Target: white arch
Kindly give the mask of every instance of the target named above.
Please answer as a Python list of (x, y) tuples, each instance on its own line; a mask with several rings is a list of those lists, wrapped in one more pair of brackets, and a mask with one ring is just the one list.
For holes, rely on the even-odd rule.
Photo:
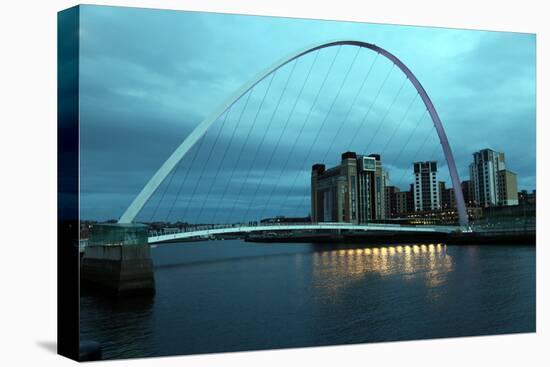
[(258, 74), (229, 97), (226, 102), (202, 121), (186, 138), (152, 177), (119, 219), (119, 223), (131, 223), (149, 199), (168, 175), (191, 148), (206, 132), (214, 122), (245, 94), (273, 72), (294, 60), (304, 55), (320, 49), (337, 46), (348, 45), (370, 49), (382, 55), (394, 63), (408, 78), (419, 93), (431, 117), (439, 137), (448, 166), (454, 191), (455, 199), (457, 206), (460, 226), (465, 226), (469, 223), (456, 166), (448, 140), (437, 112), (425, 90), (409, 68), (395, 56), (384, 49), (372, 44), (360, 41), (350, 40), (335, 40), (337, 41), (326, 42), (305, 48), (282, 59)]

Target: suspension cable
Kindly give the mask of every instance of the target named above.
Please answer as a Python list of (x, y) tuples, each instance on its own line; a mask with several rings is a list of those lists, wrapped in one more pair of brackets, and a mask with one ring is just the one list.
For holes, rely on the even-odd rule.
[[(206, 139), (205, 138), (206, 135), (201, 138), (198, 147), (195, 151), (192, 160), (192, 162), (184, 177), (178, 189), (177, 195), (175, 200), (173, 200), (169, 210), (165, 218), (165, 221), (168, 221), (168, 219), (171, 214), (175, 204), (179, 199), (179, 196), (184, 183), (188, 176), (189, 172), (193, 170), (194, 163), (196, 162), (196, 158), (198, 154), (202, 147), (203, 143)], [(178, 161), (178, 165), (179, 167), (179, 163)]]
[[(405, 77), (397, 93), (378, 126), (378, 128), (376, 132), (373, 136), (377, 134), (380, 128), (387, 117), (389, 112), (399, 96), (404, 86), (406, 81), (408, 78)], [(344, 119), (338, 129), (338, 133), (334, 135), (328, 148), (325, 153), (321, 162), (325, 162), (338, 135), (340, 131), (343, 126)], [(377, 96), (373, 101), (369, 109), (369, 112), (381, 91), (388, 78), (390, 74), (393, 69), (394, 64), (392, 64), (392, 67), (386, 76), (383, 83), (380, 87), (378, 91)], [(304, 206), (308, 198), (305, 195), (295, 208), (295, 209), (299, 209), (300, 207)], [(367, 113), (363, 122), (368, 114), (368, 111)], [(354, 102), (353, 104), (349, 107), (353, 107)], [(301, 173), (300, 174), (295, 178), (298, 178)]]
[[(219, 139), (229, 114), (231, 110), (229, 109), (221, 126), (216, 137), (213, 145), (208, 154), (208, 156), (204, 165), (202, 166), (198, 181), (197, 182), (201, 181), (204, 174), (205, 170), (209, 163), (215, 149), (214, 148), (217, 144), (217, 142)], [(202, 201), (201, 206), (201, 207), (196, 218), (200, 218), (201, 213), (205, 203), (208, 199), (210, 194), (211, 189), (213, 185), (214, 181), (211, 181), (210, 184), (206, 198)], [(219, 166), (218, 169), (219, 171)]]
[(221, 198), (218, 202), (217, 206), (214, 212), (213, 220), (216, 218), (221, 207), (221, 203), (223, 202), (228, 191), (233, 181), (234, 173), (238, 168), (241, 161), (243, 151), (247, 144), (250, 137), (252, 131), (255, 125), (259, 114), (262, 108), (266, 98), (271, 88), (272, 83), (277, 72), (273, 72), (271, 76), (268, 86), (262, 98), (261, 102), (253, 120), (252, 125), (248, 130), (245, 139), (244, 143), (240, 145), (240, 147), (235, 165), (231, 172), (230, 178), (224, 188), (224, 190)]
[[(242, 109), (238, 119), (233, 129), (229, 142), (225, 148), (221, 159), (216, 171), (214, 179), (211, 182), (211, 184), (208, 190), (207, 197), (202, 201), (201, 206), (199, 213), (196, 218), (198, 218), (202, 212), (205, 203), (209, 197), (214, 183), (216, 182), (223, 163), (226, 159), (228, 151), (233, 142), (234, 137), (237, 130), (241, 122), (243, 114), (247, 107), (251, 96), (254, 90), (254, 88), (248, 92), (243, 109)], [(193, 189), (192, 197), (194, 197), (199, 181), (197, 180)], [(187, 213), (191, 202), (190, 200), (184, 212), (184, 217)]]
[(348, 144), (349, 150), (352, 147), (367, 118), (369, 115), (374, 105), (378, 99), (382, 90), (385, 85), (395, 66), (393, 62), (390, 69), (388, 72), (383, 80), (383, 81), (379, 88), (375, 97), (371, 103), (367, 111), (364, 115), (354, 134), (353, 134), (351, 142)]
[[(328, 111), (325, 115), (320, 127), (317, 131), (313, 141), (310, 145), (304, 161), (301, 168), (295, 177), (291, 186), (287, 192), (281, 204), (281, 210), (286, 204), (289, 196), (290, 196), (294, 189), (302, 172), (308, 164), (309, 159), (313, 150), (313, 147), (317, 145), (318, 140), (329, 117), (337, 101), (338, 100), (345, 85), (352, 69), (355, 64), (361, 48), (358, 49), (344, 76), (335, 96), (332, 101)], [(329, 145), (329, 147), (332, 145), (337, 135), (333, 135), (332, 141)], [(344, 121), (340, 121), (340, 125), (343, 125)], [(299, 139), (297, 137), (296, 141)]]
[(409, 78), (405, 77), (397, 93), (388, 107), (383, 117), (380, 121), (374, 134), (371, 134), (371, 138), (369, 142), (366, 146), (365, 150), (368, 151), (371, 145), (378, 133), (381, 127), (382, 126), (394, 105), (400, 95), (405, 83), (408, 79)]
[[(167, 216), (168, 217), (170, 216), (173, 210), (175, 205), (179, 200), (180, 195), (189, 175), (189, 173), (194, 165), (192, 162), (190, 169), (186, 173), (180, 185), (177, 193), (176, 200), (173, 201)], [(228, 118), (231, 108), (225, 112), (225, 116), (217, 133), (214, 141), (213, 148), (217, 142)], [(202, 166), (198, 181), (200, 181), (202, 177), (206, 164)], [(195, 162), (195, 158), (200, 150), (200, 145), (193, 157), (193, 162)], [(213, 150), (212, 148), (209, 150), (207, 162), (209, 160)], [(190, 205), (190, 200), (188, 200), (186, 208)], [(202, 140), (200, 144), (202, 145)]]
[(259, 191), (259, 189), (262, 185), (268, 170), (270, 167), (276, 152), (289, 124), (291, 118), (302, 95), (306, 85), (311, 75), (313, 68), (316, 64), (320, 50), (316, 51), (314, 59), (310, 67), (298, 94), (294, 102), (290, 112), (283, 126), (281, 134), (279, 134), (275, 147), (272, 151), (268, 160), (268, 162), (264, 167), (262, 175), (260, 182), (256, 187), (255, 191), (253, 195), (253, 200), (250, 201), (247, 210), (245, 214), (245, 219), (248, 215)]
[(423, 121), (428, 111), (429, 110), (425, 109), (416, 122), (415, 126), (411, 133), (409, 135), (406, 141), (402, 146), (400, 150), (396, 156), (393, 160), (397, 163), (399, 160), (404, 151), (408, 145), (412, 140), (412, 138), (420, 125), (421, 121)]
[(247, 172), (246, 177), (242, 185), (239, 186), (239, 191), (237, 196), (229, 213), (229, 219), (233, 216), (237, 204), (241, 197), (244, 188), (247, 184), (251, 173), (253, 168), (254, 168), (259, 155), (259, 150), (263, 145), (268, 132), (271, 130), (272, 123), (277, 112), (278, 112), (281, 102), (286, 91), (290, 81), (293, 75), (299, 59), (297, 59), (293, 64), (291, 71), (288, 76), (286, 80), (282, 91), (279, 97), (274, 110), (271, 115), (266, 128), (260, 140), (259, 144), (256, 145), (256, 149), (252, 156), (253, 160)]
[[(182, 164), (182, 160), (180, 160), (172, 171), (167, 183), (164, 188), (162, 195), (151, 217), (151, 221), (156, 214), (158, 210), (160, 205), (164, 199), (166, 193), (168, 189), (171, 185), (173, 179), (176, 175), (179, 169)], [(197, 155), (200, 150), (205, 139), (205, 136), (203, 136), (200, 141), (196, 149), (195, 149), (191, 158), (191, 162), (189, 168), (186, 172), (185, 179), (186, 179), (188, 174), (192, 169), (194, 165)], [(164, 219), (166, 223), (167, 222), (176, 201), (178, 201), (179, 196), (183, 182), (181, 183), (175, 200), (173, 200), (170, 209)]]
[[(311, 116), (312, 111), (316, 105), (320, 95), (332, 70), (336, 60), (341, 50), (341, 46), (339, 46), (338, 50), (333, 59), (316, 94), (313, 102), (310, 106), (309, 110), (304, 121), (301, 126), (300, 132), (295, 138), (292, 147), (283, 167), (280, 173), (276, 183), (271, 189), (270, 194), (265, 202), (261, 213), (261, 217), (262, 217), (271, 201), (273, 194), (278, 187), (283, 174), (286, 170), (286, 168), (292, 157), (297, 143), (299, 139), (302, 134), (305, 127)], [(349, 69), (344, 80), (345, 81), (349, 73)], [(331, 111), (334, 104), (333, 102), (330, 109)], [(355, 61), (358, 53), (356, 53), (354, 60)], [(338, 97), (341, 87), (337, 95)], [(319, 133), (322, 128), (317, 132)], [(310, 150), (312, 147), (310, 144)], [(326, 122), (326, 119), (323, 121)]]
[(170, 177), (167, 182), (164, 183), (164, 189), (160, 197), (160, 198), (151, 214), (149, 221), (150, 222), (152, 222), (158, 210), (160, 205), (164, 199), (167, 190), (171, 183), (172, 179), (175, 174), (175, 172), (178, 168), (181, 163), (181, 161), (180, 161), (170, 174)]
[(380, 154), (383, 156), (394, 137), (396, 133), (397, 132), (408, 115), (411, 109), (411, 108), (419, 95), (418, 92), (417, 92), (408, 106), (405, 113), (396, 126), (391, 135), (389, 139), (386, 143)]
[(321, 162), (325, 162), (332, 149), (334, 142), (338, 140), (337, 138), (339, 135), (346, 121), (348, 121), (350, 115), (358, 100), (358, 98), (361, 94), (376, 61), (380, 53), (376, 53), (376, 55), (373, 60), (370, 67), (363, 80), (360, 87), (355, 95), (355, 96), (346, 113), (344, 118), (341, 122), (337, 131), (329, 146), (329, 148), (323, 157)]
[[(416, 158), (420, 152), (424, 147), (429, 139), (430, 135), (431, 136), (430, 132), (435, 131), (435, 126), (431, 126), (433, 127), (429, 129), (425, 138), (414, 155), (412, 155), (412, 162), (416, 161)], [(400, 186), (402, 184), (402, 180), (403, 180), (407, 172), (407, 170), (405, 170), (403, 174), (400, 178), (396, 186)]]
[[(223, 163), (227, 157), (227, 153), (229, 149), (233, 144), (233, 140), (235, 137), (235, 133), (237, 132), (238, 128), (241, 123), (244, 113), (245, 112), (253, 92), (254, 92), (255, 87), (253, 89), (249, 91), (243, 108), (240, 113), (232, 133), (231, 132), (231, 137), (227, 146), (224, 152), (221, 164), (216, 171), (216, 174), (214, 178), (214, 182), (217, 180), (219, 172), (223, 166)], [(195, 188), (193, 189), (193, 193), (194, 193), (197, 187), (199, 182), (197, 181), (195, 184)], [(187, 214), (187, 211), (189, 207), (185, 210)]]

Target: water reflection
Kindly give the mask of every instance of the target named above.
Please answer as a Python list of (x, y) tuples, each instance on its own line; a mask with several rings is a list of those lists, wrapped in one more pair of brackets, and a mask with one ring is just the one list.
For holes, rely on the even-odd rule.
[(85, 340), (95, 340), (102, 344), (102, 351), (104, 358), (142, 357), (153, 356), (155, 346), (152, 340), (154, 325), (153, 311), (155, 303), (154, 298), (131, 297), (127, 298), (114, 298), (96, 290), (84, 288), (81, 292), (80, 303), (80, 339)]
[(322, 250), (315, 253), (313, 260), (313, 279), (317, 286), (329, 292), (337, 292), (340, 288), (349, 286), (353, 283), (365, 278), (370, 274), (382, 277), (397, 276), (407, 280), (422, 278), (427, 288), (432, 288), (440, 287), (446, 282), (448, 273), (453, 272), (453, 258), (446, 251), (446, 244), (408, 244), (393, 246), (388, 246), (353, 248)]

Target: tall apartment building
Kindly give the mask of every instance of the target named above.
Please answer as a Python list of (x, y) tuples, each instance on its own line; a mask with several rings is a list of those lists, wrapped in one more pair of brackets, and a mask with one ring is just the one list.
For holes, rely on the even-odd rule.
[(326, 170), (325, 164), (316, 164), (312, 166), (311, 183), (311, 210), (313, 222), (334, 222), (365, 223), (377, 219), (382, 219), (386, 218), (385, 201), (385, 189), (387, 177), (383, 169), (379, 155), (359, 156), (354, 152), (347, 152), (342, 154), (341, 164)]
[(518, 203), (517, 192), (517, 178), (516, 174), (510, 171), (506, 170), (504, 153), (494, 151), (490, 149), (484, 149), (477, 152), (473, 153), (474, 160), (470, 165), (471, 196), (478, 205), (485, 207), (499, 205), (515, 205)]
[(414, 211), (424, 211), (437, 210), (441, 208), (440, 200), (439, 185), (437, 179), (437, 162), (433, 161), (428, 161), (424, 162), (417, 162), (413, 163), (414, 173), (415, 177), (414, 184)]

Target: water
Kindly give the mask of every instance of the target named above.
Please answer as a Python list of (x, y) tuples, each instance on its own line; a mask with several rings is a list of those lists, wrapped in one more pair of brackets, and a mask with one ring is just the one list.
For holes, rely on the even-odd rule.
[(114, 300), (83, 291), (81, 298), (81, 337), (101, 342), (107, 359), (326, 345), (526, 332), (535, 332), (535, 246), (461, 246), (439, 245), (381, 246), (290, 244), (258, 244), (235, 240), (161, 245), (152, 249), (157, 291), (154, 300)]

